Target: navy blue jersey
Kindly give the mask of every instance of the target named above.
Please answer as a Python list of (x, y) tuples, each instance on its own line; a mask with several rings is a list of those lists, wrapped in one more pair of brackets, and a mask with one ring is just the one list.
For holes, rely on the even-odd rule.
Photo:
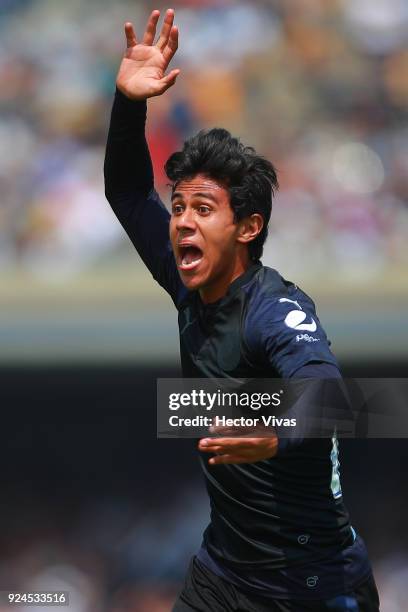
[[(225, 296), (216, 302), (204, 306), (197, 291), (188, 292), (181, 281), (169, 239), (169, 213), (154, 190), (152, 168), (144, 133), (146, 104), (129, 100), (117, 91), (112, 114), (105, 163), (106, 195), (113, 209), (154, 278), (169, 294), (178, 310), (182, 369), (185, 377), (245, 378), (292, 377), (299, 375), (323, 376), (340, 376), (336, 360), (330, 350), (328, 340), (317, 316), (313, 301), (294, 284), (283, 279), (278, 272), (257, 262), (231, 284)], [(304, 597), (305, 593), (315, 598), (333, 596), (343, 592), (345, 582), (355, 583), (370, 572), (363, 543), (353, 534), (342, 498), (339, 480), (338, 448), (336, 439), (306, 439), (297, 444), (280, 445), (277, 456), (268, 460), (246, 464), (209, 466), (207, 454), (200, 457), (211, 504), (211, 522), (205, 533), (200, 559), (221, 575), (248, 588), (263, 589), (276, 595)]]

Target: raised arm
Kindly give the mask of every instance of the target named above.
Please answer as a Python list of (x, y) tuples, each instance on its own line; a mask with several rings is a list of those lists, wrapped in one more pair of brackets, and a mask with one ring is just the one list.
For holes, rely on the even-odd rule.
[(151, 160), (145, 136), (146, 106), (147, 98), (160, 95), (175, 83), (180, 70), (172, 70), (167, 76), (164, 72), (177, 49), (178, 41), (178, 30), (173, 24), (174, 12), (168, 9), (158, 41), (154, 45), (157, 23), (160, 15), (159, 11), (152, 11), (142, 42), (138, 43), (131, 23), (125, 23), (127, 47), (119, 69), (116, 82), (117, 88), (113, 105), (104, 166), (106, 196), (119, 220), (131, 239), (139, 254), (155, 279), (168, 291), (176, 304), (184, 290), (175, 264), (168, 233), (169, 214), (155, 190)]

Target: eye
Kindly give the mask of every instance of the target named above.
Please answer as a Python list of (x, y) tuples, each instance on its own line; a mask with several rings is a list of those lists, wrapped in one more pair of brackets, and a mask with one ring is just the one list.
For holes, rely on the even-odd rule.
[(199, 213), (202, 215), (206, 215), (210, 213), (211, 212), (211, 208), (209, 206), (201, 204), (198, 208)]
[(178, 215), (182, 214), (183, 210), (183, 206), (180, 204), (173, 204), (172, 207), (172, 214), (174, 215)]

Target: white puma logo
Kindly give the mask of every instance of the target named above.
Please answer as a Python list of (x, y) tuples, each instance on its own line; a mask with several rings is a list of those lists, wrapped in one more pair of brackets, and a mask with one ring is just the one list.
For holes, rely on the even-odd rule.
[(289, 312), (284, 321), (287, 326), (291, 328), (296, 330), (303, 331), (315, 332), (317, 329), (317, 325), (312, 316), (310, 323), (303, 323), (307, 316), (307, 314), (302, 310), (300, 305), (297, 301), (291, 300), (287, 298), (280, 298), (279, 301), (280, 303), (285, 302), (289, 302), (295, 304), (300, 310), (293, 310)]

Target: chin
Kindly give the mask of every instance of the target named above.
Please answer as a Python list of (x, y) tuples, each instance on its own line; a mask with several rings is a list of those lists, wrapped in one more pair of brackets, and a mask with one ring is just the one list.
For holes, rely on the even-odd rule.
[(181, 275), (181, 279), (184, 285), (189, 291), (198, 290), (204, 286), (205, 284), (203, 281), (197, 278), (194, 278), (194, 276)]
[(194, 271), (188, 272), (179, 270), (180, 277), (185, 287), (190, 291), (194, 291), (199, 290), (206, 287), (211, 284), (211, 280), (212, 274), (207, 271)]

